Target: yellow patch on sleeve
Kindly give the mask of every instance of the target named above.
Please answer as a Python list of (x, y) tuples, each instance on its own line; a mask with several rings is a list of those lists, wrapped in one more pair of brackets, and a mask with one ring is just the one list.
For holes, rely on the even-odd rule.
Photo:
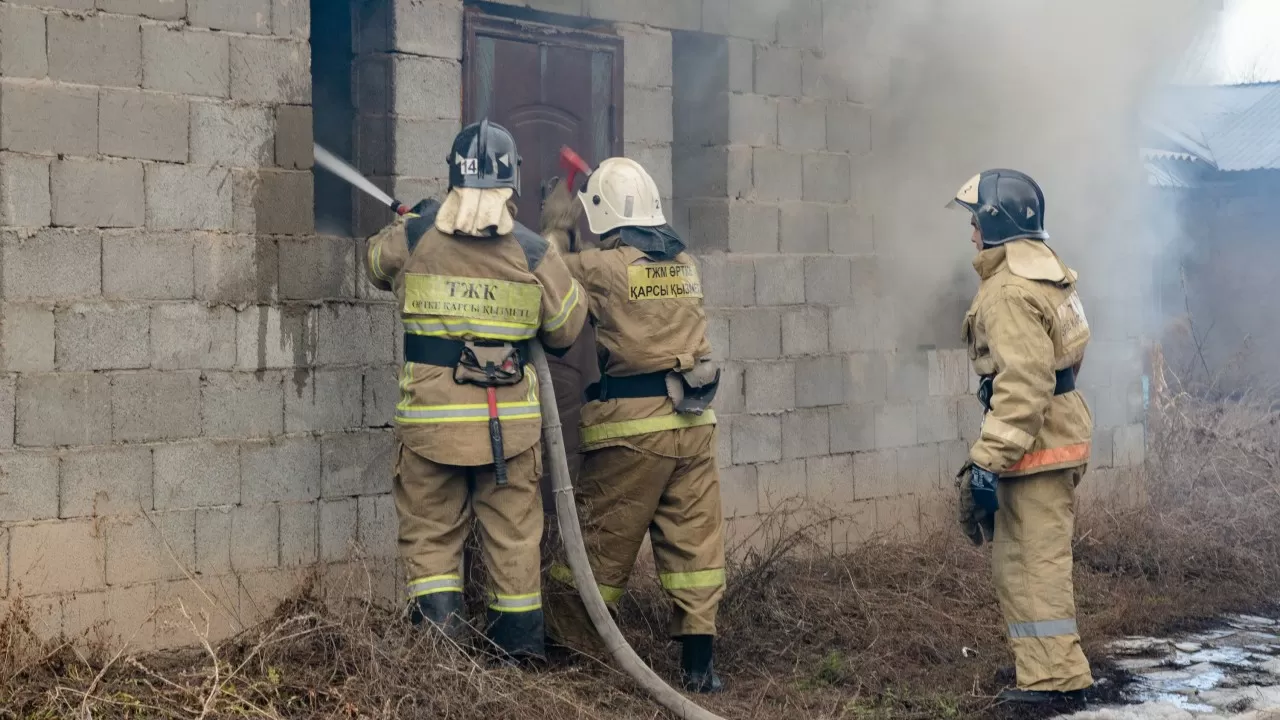
[(542, 290), (538, 285), (484, 278), (473, 278), (417, 274), (408, 274), (405, 278), (404, 312), (408, 314), (466, 318), (472, 320), (518, 324), (533, 327), (539, 326)]
[(703, 293), (697, 269), (694, 265), (679, 263), (656, 263), (628, 266), (629, 300), (634, 301), (682, 299), (702, 299)]

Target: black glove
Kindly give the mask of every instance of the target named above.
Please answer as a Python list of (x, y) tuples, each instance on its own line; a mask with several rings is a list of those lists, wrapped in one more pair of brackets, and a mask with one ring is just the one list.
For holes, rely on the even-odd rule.
[(992, 408), (991, 403), (994, 390), (994, 375), (981, 376), (979, 382), (979, 386), (976, 394), (985, 412), (990, 412)]

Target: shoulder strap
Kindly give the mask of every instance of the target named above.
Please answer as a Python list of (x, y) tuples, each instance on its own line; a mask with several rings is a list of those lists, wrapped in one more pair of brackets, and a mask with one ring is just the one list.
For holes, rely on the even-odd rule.
[(437, 214), (441, 208), (441, 204), (433, 199), (426, 199), (413, 208), (414, 217), (410, 218), (406, 224), (406, 237), (409, 255), (412, 255), (417, 245), (428, 230), (434, 225)]
[(516, 220), (514, 224), (513, 234), (524, 252), (529, 270), (534, 272), (545, 256), (549, 247), (548, 241)]

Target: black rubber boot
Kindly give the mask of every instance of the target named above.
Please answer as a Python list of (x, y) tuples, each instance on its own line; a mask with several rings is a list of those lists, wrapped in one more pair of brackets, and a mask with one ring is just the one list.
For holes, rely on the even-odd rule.
[(723, 690), (723, 683), (714, 671), (713, 644), (713, 635), (689, 635), (681, 637), (682, 647), (682, 655), (683, 685), (686, 691), (696, 693), (717, 693)]
[(997, 701), (1024, 704), (1074, 706), (1083, 705), (1085, 701), (1085, 694), (1084, 690), (1068, 691), (1037, 691), (1012, 688), (1002, 691), (997, 697)]
[(503, 655), (502, 661), (520, 664), (532, 664), (545, 661), (546, 657), (545, 640), (545, 622), (544, 613), (542, 609), (525, 612), (500, 612), (490, 609), (488, 613), (489, 626), (488, 636)]
[(410, 609), (410, 621), (416, 626), (428, 622), (436, 626), (449, 638), (456, 641), (461, 639), (466, 628), (463, 592), (439, 592), (417, 597), (412, 602)]

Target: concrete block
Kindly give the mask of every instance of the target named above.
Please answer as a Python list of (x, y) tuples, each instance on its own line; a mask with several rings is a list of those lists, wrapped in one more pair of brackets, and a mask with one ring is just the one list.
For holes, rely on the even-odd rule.
[(955, 488), (955, 476), (969, 459), (969, 444), (961, 440), (944, 443), (940, 447), (940, 469), (937, 488), (953, 496)]
[(153, 462), (151, 449), (147, 447), (114, 447), (97, 449), (68, 451), (61, 456), (59, 474), (60, 498), (59, 517), (68, 518), (92, 516), (99, 517), (138, 514), (152, 509)]
[(839, 553), (847, 552), (864, 546), (875, 539), (876, 534), (875, 519), (875, 501), (868, 500), (864, 501), (856, 501), (842, 507), (840, 513), (831, 524), (832, 551)]
[(179, 29), (163, 25), (147, 25), (142, 28), (142, 46), (144, 62), (143, 86), (150, 89), (196, 96), (230, 97), (230, 51), (229, 36), (201, 31)]
[(728, 248), (731, 252), (750, 253), (768, 253), (777, 251), (779, 234), (779, 213), (777, 207), (770, 205), (759, 205), (737, 202), (730, 202), (727, 207), (728, 231)]
[(850, 160), (847, 155), (829, 154), (806, 154), (803, 159), (803, 200), (830, 203), (848, 203), (852, 197), (852, 180)]
[(98, 0), (97, 7), (105, 12), (130, 15), (138, 15), (158, 20), (180, 20), (186, 17), (187, 11), (187, 0)]
[(111, 441), (110, 426), (111, 402), (109, 380), (106, 376), (94, 374), (52, 374), (48, 375), (23, 375), (17, 380), (16, 441), (19, 446), (84, 445), (106, 444)]
[(788, 357), (820, 354), (828, 351), (828, 322), (827, 309), (820, 307), (804, 307), (784, 313), (782, 320), (782, 345), (783, 355)]
[(908, 402), (928, 396), (930, 387), (929, 378), (930, 367), (927, 351), (899, 351), (888, 356), (888, 377), (887, 397), (890, 402)]
[(820, 256), (804, 258), (805, 299), (809, 304), (838, 305), (853, 300), (851, 263), (845, 257)]
[(204, 375), (201, 391), (203, 430), (204, 436), (233, 438), (256, 437), (283, 433), (284, 425), (284, 384), (282, 375), (272, 372), (238, 373), (210, 372)]
[(55, 80), (88, 85), (127, 87), (140, 87), (142, 80), (141, 26), (139, 18), (108, 15), (82, 16), (63, 14), (51, 14), (48, 19), (48, 62), (49, 76)]
[(116, 375), (111, 381), (112, 439), (118, 442), (169, 440), (197, 436), (200, 432), (200, 373), (187, 371), (149, 371)]
[(746, 410), (745, 369), (741, 364), (728, 362), (722, 364), (720, 386), (714, 404), (715, 410), (719, 413), (740, 413)]
[(892, 496), (899, 492), (897, 485), (897, 453), (893, 450), (882, 450), (874, 452), (854, 454), (854, 483), (855, 499), (859, 500)]
[(917, 444), (918, 438), (916, 409), (915, 405), (908, 403), (878, 405), (875, 412), (876, 448), (881, 449), (905, 447)]
[(178, 443), (157, 446), (154, 451), (155, 474), (154, 481), (154, 502), (157, 510), (167, 510), (237, 504), (241, 501), (239, 448), (235, 443), (201, 441), (193, 443)]
[(156, 629), (156, 647), (162, 650), (190, 647), (206, 641), (212, 644), (219, 644), (245, 628), (237, 619), (238, 614), (239, 580), (233, 576), (201, 578), (198, 584), (186, 578), (157, 584), (157, 606), (154, 618)]
[(746, 464), (779, 461), (782, 457), (782, 433), (781, 418), (777, 416), (753, 415), (744, 415), (733, 418), (732, 460), (734, 464)]
[(392, 32), (393, 49), (403, 53), (458, 60), (462, 57), (462, 3), (457, 0), (448, 0), (426, 3), (405, 1), (394, 2)]
[(783, 458), (790, 459), (823, 456), (830, 453), (830, 437), (829, 414), (826, 408), (814, 410), (801, 410), (784, 414), (782, 418), (783, 448)]
[(823, 41), (823, 20), (822, 5), (819, 0), (798, 0), (783, 8), (778, 18), (777, 42), (783, 46), (810, 49), (821, 49)]
[(773, 42), (777, 36), (778, 5), (774, 3), (742, 3), (731, 0), (705, 0), (703, 10), (703, 31), (718, 34), (725, 34), (767, 42)]
[(309, 171), (284, 171), (262, 170), (236, 173), (234, 205), (236, 231), (246, 233), (307, 235), (315, 232), (313, 173)]
[[(455, 121), (460, 120), (460, 106), (458, 102), (444, 102), (446, 98), (461, 98), (462, 71), (457, 60), (407, 55), (391, 56), (387, 69), (390, 73), (391, 86), (388, 90), (388, 114), (428, 118), (437, 118)], [(371, 106), (369, 110), (376, 112), (377, 106)], [(362, 103), (361, 112), (365, 111)]]
[(358, 524), (358, 504), (355, 498), (333, 501), (324, 501), (319, 504), (319, 558), (321, 562), (338, 562), (348, 558), (358, 538), (357, 530)]
[(845, 365), (843, 356), (826, 356), (802, 359), (797, 362), (796, 379), (796, 407), (806, 408), (839, 405), (845, 403)]
[(731, 94), (729, 98), (728, 108), (729, 142), (733, 144), (748, 145), (756, 147), (776, 145), (778, 140), (778, 103), (776, 99), (756, 94)]
[(112, 519), (106, 525), (106, 578), (114, 586), (162, 580), (186, 578), (185, 570), (193, 573), (196, 559), (195, 546), (195, 511), (180, 511), (176, 512), (152, 512), (144, 515)]
[(43, 520), (58, 517), (58, 461), (55, 455), (43, 455), (25, 452), (19, 453), (0, 453), (0, 486), (6, 494), (5, 502), (0, 507), (0, 522), (19, 522)]
[(929, 394), (933, 396), (955, 397), (968, 393), (969, 368), (969, 360), (967, 351), (962, 349), (928, 351)]
[(733, 442), (732, 429), (733, 419), (738, 416), (718, 416), (716, 434), (716, 458), (717, 468), (722, 469), (733, 465)]
[(318, 530), (319, 504), (314, 502), (302, 504), (283, 504), (279, 506), (280, 518), (280, 563), (282, 567), (310, 566), (315, 563), (318, 557)]
[(74, 371), (146, 368), (150, 365), (149, 309), (143, 306), (96, 303), (71, 305), (56, 313), (56, 347), (55, 358), (57, 369), (64, 371)]
[(827, 140), (826, 147), (830, 151), (840, 153), (849, 153), (856, 156), (864, 155), (872, 151), (872, 114), (870, 109), (865, 106), (852, 103), (831, 103), (826, 109)]
[(0, 7), (0, 75), (7, 77), (43, 78), (48, 74), (46, 14), (39, 10), (6, 3)]
[(279, 306), (270, 307), (256, 306), (237, 312), (237, 367), (241, 369), (290, 368), (306, 367), (314, 363), (318, 334), (318, 315), (316, 310), (307, 307)]
[(258, 505), (273, 502), (311, 502), (320, 496), (321, 478), (321, 444), (318, 438), (310, 436), (296, 436), (249, 442), (242, 445), (240, 453), (241, 501), (247, 505)]
[(962, 440), (969, 444), (973, 444), (980, 436), (984, 413), (981, 403), (975, 397), (966, 397), (958, 400), (957, 405), (958, 428)]
[[(10, 153), (0, 153), (0, 226), (44, 227), (51, 224), (50, 161), (46, 158), (28, 156)], [(0, 13), (4, 12), (8, 6), (0, 6)]]
[(885, 401), (888, 397), (888, 369), (885, 355), (877, 353), (857, 353), (846, 356), (845, 361), (846, 372), (845, 397), (850, 403), (876, 403)]
[(0, 82), (0, 148), (14, 151), (45, 154), (94, 155), (98, 149), (98, 88), (43, 84), (25, 84), (7, 81)]
[(58, 598), (63, 608), (63, 636), (76, 643), (100, 647), (124, 642), (138, 649), (153, 647), (155, 641), (154, 624), (151, 617), (156, 608), (155, 585), (141, 585), (128, 588), (110, 588), (101, 592), (78, 593)]
[(1089, 464), (1090, 468), (1110, 468), (1115, 467), (1115, 431), (1095, 433), (1092, 438)]
[(828, 208), (822, 205), (798, 202), (786, 202), (781, 205), (780, 246), (783, 253), (824, 254), (828, 252), (829, 237), (828, 230)]
[[(181, 162), (188, 161), (188, 132), (189, 116), (188, 101), (183, 97), (144, 91), (103, 89), (99, 101), (99, 147), (102, 154), (134, 158)], [(141, 192), (139, 179), (139, 197)]]
[(62, 159), (53, 161), (51, 175), (52, 217), (54, 225), (101, 227), (138, 227), (144, 223), (143, 163), (130, 160), (94, 160)]
[(832, 351), (845, 353), (871, 351), (876, 349), (876, 315), (874, 307), (863, 305), (844, 305), (830, 308), (830, 346)]
[(800, 199), (802, 180), (802, 156), (774, 148), (755, 148), (753, 156), (753, 194), (755, 198), (764, 201), (774, 202)]
[[(624, 155), (634, 160), (643, 166), (653, 178), (659, 190), (660, 196), (663, 200), (663, 207), (666, 212), (671, 212), (672, 204), (670, 200), (673, 194), (672, 177), (672, 149), (668, 143), (658, 144), (626, 143), (624, 147)], [(673, 218), (667, 218), (670, 223)]]
[(818, 151), (828, 148), (827, 109), (825, 102), (806, 100), (784, 99), (779, 102), (779, 137), (781, 146), (786, 149), (796, 151)]
[(624, 123), (628, 142), (651, 143), (662, 144), (671, 142), (674, 135), (672, 120), (672, 91), (667, 88), (646, 88), (627, 86), (624, 91)]
[(804, 460), (786, 460), (776, 463), (763, 464), (752, 467), (756, 472), (758, 491), (757, 505), (760, 512), (769, 513), (794, 509), (806, 497), (806, 469)]
[(863, 452), (875, 449), (875, 406), (864, 403), (830, 408), (831, 450), (835, 453)]
[(319, 309), (319, 329), (316, 362), (321, 365), (358, 364), (364, 362), (368, 355), (371, 344), (371, 321), (367, 306), (333, 303)]
[(658, 27), (685, 30), (697, 30), (700, 25), (702, 9), (698, 3), (678, 2), (633, 3), (628, 0), (586, 0), (586, 10), (589, 17), (596, 19), (638, 23)]
[(752, 260), (724, 254), (716, 254), (697, 257), (697, 263), (703, 286), (705, 304), (710, 307), (740, 308), (755, 305), (756, 271)]
[[(307, 42), (278, 38), (232, 37), (231, 41), (230, 60), (230, 86), (232, 99), (254, 102), (290, 104), (309, 104), (311, 99), (310, 46)], [(207, 2), (217, 2), (220, 0), (203, 0)]]
[(232, 511), (230, 507), (197, 510), (195, 520), (195, 559), (193, 569), (199, 575), (214, 577), (231, 573)]
[(802, 60), (800, 51), (792, 48), (761, 46), (755, 47), (755, 75), (754, 92), (759, 95), (778, 96), (799, 96), (802, 89)]
[(389, 304), (369, 304), (368, 308), (370, 317), (370, 343), (365, 352), (365, 362), (370, 364), (385, 363), (399, 363), (403, 353), (403, 330), (398, 311), (398, 306)]
[(757, 303), (764, 306), (781, 305), (800, 305), (804, 303), (804, 258), (778, 256), (780, 257), (759, 257), (754, 260), (755, 279)]
[(673, 83), (673, 56), (672, 37), (670, 32), (641, 26), (623, 25), (617, 29), (624, 42), (624, 51), (627, 61), (624, 65), (624, 82), (630, 86), (654, 88), (659, 87), (671, 87)]
[(767, 412), (779, 412), (796, 408), (796, 386), (797, 370), (795, 364), (787, 362), (769, 362), (767, 363), (752, 363), (745, 366), (744, 385), (747, 411), (760, 413)]
[(756, 468), (752, 466), (738, 466), (724, 469), (720, 474), (722, 511), (725, 519), (755, 516), (760, 511), (759, 502), (759, 489)]
[(53, 311), (47, 307), (12, 303), (6, 303), (0, 313), (0, 368), (13, 372), (48, 372), (54, 369), (55, 324)]
[(367, 557), (391, 560), (398, 559), (398, 519), (393, 496), (388, 492), (380, 495), (360, 497), (357, 501), (357, 535), (359, 542)]
[(213, 29), (237, 32), (263, 34), (271, 34), (272, 6), (271, 0), (188, 0), (188, 20), (191, 25)]
[(901, 541), (920, 536), (919, 501), (916, 495), (907, 496), (883, 498), (875, 500), (876, 514), (876, 532), (891, 541)]
[(393, 432), (380, 430), (349, 433), (335, 433), (322, 436), (322, 498), (332, 499), (362, 495), (373, 495), (390, 492), (395, 460), (396, 441)]
[(278, 249), (274, 240), (249, 236), (209, 235), (198, 237), (194, 249), (196, 298), (213, 302), (240, 303), (258, 301), (271, 301), (276, 297), (278, 286)]
[(851, 299), (854, 304), (874, 305), (881, 298), (890, 294), (889, 287), (893, 273), (887, 265), (888, 261), (883, 258), (863, 256), (854, 256), (848, 258), (851, 269)]
[(273, 162), (275, 149), (275, 120), (273, 110), (269, 108), (217, 102), (196, 102), (191, 104), (190, 117), (190, 162), (194, 164), (256, 168)]
[(1114, 466), (1119, 468), (1140, 467), (1145, 461), (1146, 434), (1144, 425), (1139, 424), (1133, 424), (1117, 428), (1114, 432)]
[(184, 233), (151, 233), (132, 231), (108, 231), (102, 235), (102, 279), (104, 296), (111, 299), (177, 300), (193, 298), (194, 294), (194, 274), (193, 235)]
[[(721, 146), (708, 147), (685, 145), (687, 138), (679, 138), (672, 159), (676, 195), (687, 198), (718, 198), (725, 197), (736, 199), (746, 195), (751, 186), (751, 150), (747, 148), (732, 148)], [(731, 183), (730, 176), (731, 154), (738, 159), (733, 169), (739, 174)]]
[(831, 253), (849, 255), (869, 255), (875, 251), (873, 220), (871, 215), (863, 213), (850, 205), (833, 206), (828, 209), (828, 220), (830, 233), (829, 248)]
[(712, 359), (723, 362), (728, 359), (728, 353), (730, 345), (729, 318), (720, 314), (712, 308), (708, 313), (706, 336), (712, 347)]
[(271, 21), (273, 34), (280, 36), (288, 36), (303, 39), (310, 39), (311, 15), (311, 5), (310, 0), (272, 0), (272, 16)]
[(903, 494), (921, 494), (933, 492), (937, 488), (940, 471), (940, 444), (926, 444), (898, 450), (896, 459), (897, 473), (895, 492)]
[(16, 376), (0, 376), (0, 449), (13, 447), (15, 440), (16, 410)]
[(735, 313), (730, 316), (730, 349), (729, 356), (740, 360), (778, 358), (781, 353), (781, 317), (778, 312), (760, 309)]
[(273, 568), (279, 565), (280, 512), (277, 505), (266, 505), (198, 510), (196, 517), (196, 568), (199, 573), (211, 576)]
[(285, 432), (334, 431), (359, 427), (362, 421), (363, 405), (363, 373), (360, 369), (317, 370), (307, 372), (300, 386), (285, 388)]
[(104, 587), (106, 581), (104, 560), (106, 543), (101, 531), (93, 521), (78, 522), (52, 522), (12, 527), (9, 531), (9, 587), (15, 595), (30, 595), (88, 591)]
[(178, 230), (183, 229), (228, 230), (232, 229), (232, 184), (229, 169), (186, 165), (150, 164), (145, 168), (146, 221), (147, 227), (154, 230)]
[(806, 492), (810, 500), (824, 505), (830, 510), (840, 509), (854, 501), (854, 456), (846, 454), (838, 454), (821, 457), (814, 457), (806, 460)]
[(282, 298), (308, 300), (350, 298), (356, 295), (356, 282), (360, 272), (358, 244), (347, 238), (322, 236), (296, 239), (281, 239), (279, 243), (281, 275), (280, 293)]
[[(310, 169), (313, 165), (314, 156), (313, 143), (313, 120), (312, 109), (306, 106), (280, 105), (276, 108), (274, 158), (276, 165), (286, 169)], [(296, 2), (300, 0), (275, 0), (279, 2), (290, 1)]]

